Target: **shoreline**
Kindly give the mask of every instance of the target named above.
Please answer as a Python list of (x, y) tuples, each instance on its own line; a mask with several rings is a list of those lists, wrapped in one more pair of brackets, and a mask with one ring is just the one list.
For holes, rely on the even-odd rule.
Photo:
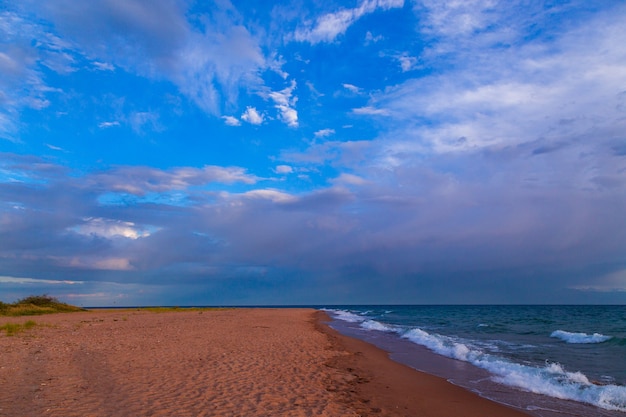
[[(372, 415), (371, 409), (383, 411), (383, 415), (398, 416), (451, 417), (455, 416), (474, 417), (496, 416), (501, 417), (529, 417), (530, 415), (518, 409), (484, 398), (479, 395), (437, 376), (416, 370), (390, 358), (389, 353), (363, 340), (341, 334), (326, 323), (332, 320), (324, 311), (316, 312), (318, 325), (316, 329), (326, 334), (337, 348), (349, 352), (349, 355), (337, 356), (330, 365), (354, 375), (356, 383), (350, 393), (353, 404), (368, 404), (358, 411), (365, 411), (365, 415)], [(366, 412), (369, 406), (370, 413)]]
[(120, 416), (322, 416), (331, 417), (386, 416), (436, 417), (471, 416), (529, 417), (525, 413), (488, 400), (437, 377), (417, 371), (390, 359), (387, 353), (366, 342), (340, 334), (327, 325), (327, 313), (312, 309), (239, 309), (154, 312), (137, 310), (95, 310), (86, 312), (24, 317), (1, 317), (0, 323), (22, 323), (33, 319), (38, 326), (13, 336), (0, 336), (0, 417), (22, 416), (95, 417)]

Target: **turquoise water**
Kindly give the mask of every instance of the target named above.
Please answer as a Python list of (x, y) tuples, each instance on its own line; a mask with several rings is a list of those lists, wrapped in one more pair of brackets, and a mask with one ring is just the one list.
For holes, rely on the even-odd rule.
[(537, 416), (565, 415), (578, 416), (626, 416), (626, 306), (351, 306), (327, 308), (339, 331), (382, 344), (386, 350), (400, 352), (404, 362), (417, 368), (427, 364), (418, 364), (417, 357), (424, 362), (424, 356), (418, 351), (411, 353), (405, 346), (413, 345), (452, 362), (454, 370), (442, 375), (487, 397), (522, 408)]

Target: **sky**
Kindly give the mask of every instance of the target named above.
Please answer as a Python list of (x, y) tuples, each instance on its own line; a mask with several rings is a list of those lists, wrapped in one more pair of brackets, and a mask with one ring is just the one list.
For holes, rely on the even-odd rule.
[(0, 301), (9, 302), (33, 294), (47, 294), (80, 306), (224, 305), (626, 303), (626, 5), (623, 1), (371, 0), (316, 1), (68, 0), (0, 0)]

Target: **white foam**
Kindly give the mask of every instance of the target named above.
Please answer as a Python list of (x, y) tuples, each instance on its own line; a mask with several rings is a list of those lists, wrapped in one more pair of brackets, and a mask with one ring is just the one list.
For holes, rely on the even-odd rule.
[(468, 362), (476, 366), (487, 370), (494, 375), (492, 379), (499, 383), (527, 391), (562, 399), (588, 403), (609, 410), (626, 411), (626, 387), (613, 385), (598, 385), (591, 383), (587, 376), (580, 372), (568, 372), (559, 363), (548, 363), (543, 367), (536, 367), (515, 363), (487, 353), (476, 347), (453, 338), (441, 335), (431, 334), (418, 328), (414, 328), (406, 332), (402, 336), (437, 353), (451, 358)]
[(426, 332), (418, 328), (414, 328), (404, 333), (402, 337), (409, 339), (413, 342), (424, 346), (441, 355), (465, 361), (470, 361), (481, 353), (477, 350), (471, 349), (466, 345), (446, 336), (434, 335)]
[[(406, 329), (402, 327), (385, 324), (345, 310), (329, 310), (337, 319), (354, 323), (360, 323), (360, 327), (366, 330), (393, 332), (415, 343), (426, 347), (436, 353), (447, 357), (467, 362), (490, 372), (496, 382), (526, 391), (562, 399), (587, 403), (608, 410), (626, 412), (626, 386), (593, 384), (582, 372), (569, 372), (559, 363), (547, 363), (543, 366), (533, 366), (516, 363), (489, 353), (471, 342), (457, 338), (429, 333), (419, 328)], [(572, 333), (561, 330), (557, 330), (550, 335), (570, 343), (601, 343), (613, 337), (600, 334)]]
[(360, 324), (360, 327), (365, 329), (368, 330), (374, 330), (386, 332), (394, 332), (398, 329), (395, 326), (387, 325), (374, 320), (366, 320)]
[(592, 334), (568, 332), (563, 330), (557, 330), (551, 333), (550, 337), (561, 339), (567, 343), (574, 344), (586, 344), (601, 343), (612, 339), (612, 337), (604, 335), (597, 333)]
[(562, 399), (588, 403), (604, 409), (626, 412), (626, 387), (613, 385), (598, 385), (591, 383), (585, 375), (579, 372), (567, 372), (560, 364), (548, 364), (542, 368), (537, 368), (505, 362), (500, 365), (500, 370), (493, 366), (483, 366), (496, 375), (493, 379), (497, 382), (522, 389), (526, 391)]
[(348, 322), (355, 323), (359, 323), (364, 321), (368, 319), (367, 318), (350, 312), (346, 310), (329, 310), (335, 317), (337, 319)]

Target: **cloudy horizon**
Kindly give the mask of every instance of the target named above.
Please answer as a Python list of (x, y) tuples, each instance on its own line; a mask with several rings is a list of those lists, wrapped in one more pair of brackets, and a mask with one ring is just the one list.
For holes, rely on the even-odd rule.
[(626, 303), (626, 37), (626, 6), (621, 2), (543, 2), (365, 0), (346, 2), (281, 2), (265, 5), (243, 1), (200, 2), (189, 0), (101, 0), (88, 2), (56, 1), (4, 3), (0, 10), (0, 301), (9, 302), (28, 295), (46, 293), (75, 304), (89, 306), (182, 305)]

